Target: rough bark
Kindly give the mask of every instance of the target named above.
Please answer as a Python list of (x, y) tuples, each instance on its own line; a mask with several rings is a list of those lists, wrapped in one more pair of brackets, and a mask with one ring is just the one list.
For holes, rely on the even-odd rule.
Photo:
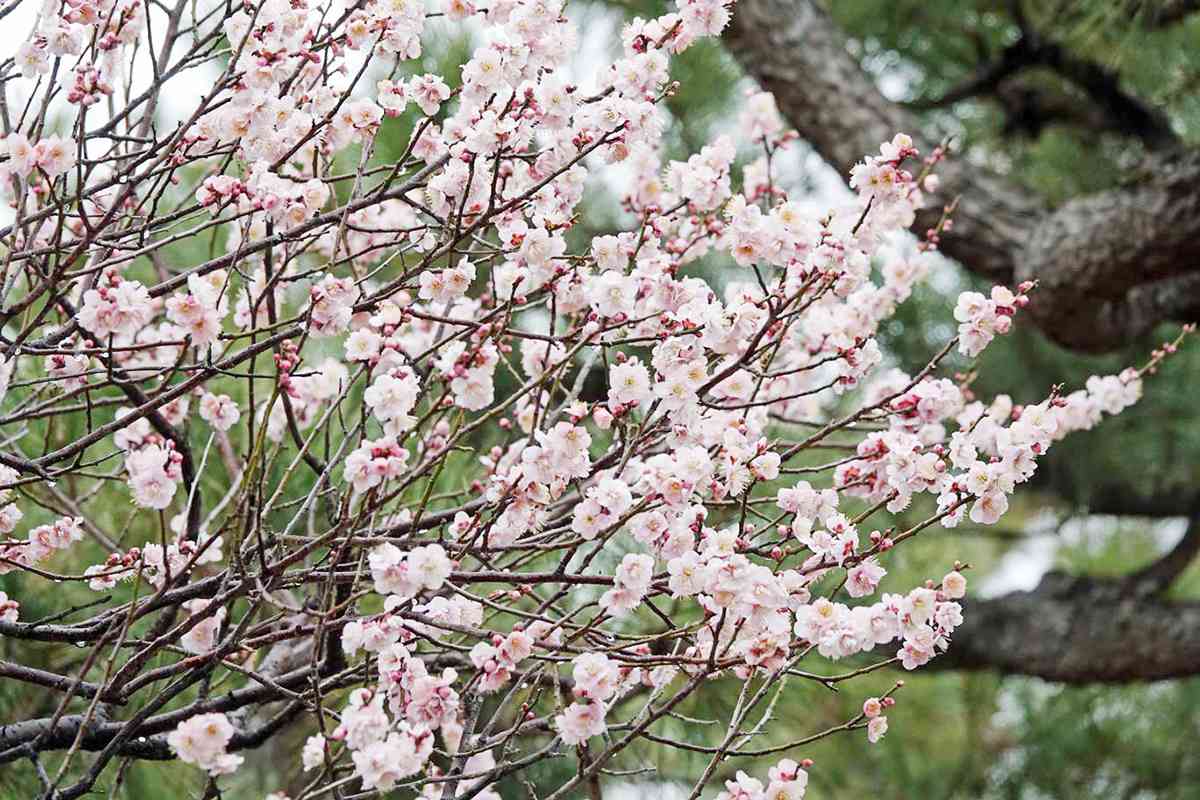
[(927, 669), (990, 670), (1072, 684), (1148, 681), (1189, 676), (1200, 673), (1200, 603), (1173, 602), (1137, 591), (1128, 581), (1075, 578), (1052, 572), (1033, 592), (1017, 592), (986, 600), (970, 600), (965, 603), (963, 625), (955, 633), (948, 652), (929, 663)]
[(1033, 591), (1009, 593), (998, 598), (966, 601), (963, 624), (954, 634), (947, 656), (936, 660), (935, 669), (988, 669), (1067, 683), (1148, 681), (1200, 674), (1200, 602), (1173, 602), (1161, 596), (1200, 553), (1200, 502), (1193, 496), (1188, 507), (1189, 525), (1176, 545), (1154, 562), (1124, 577), (1100, 579), (1070, 576), (1057, 572), (1048, 573)]
[[(1165, 320), (1194, 321), (1200, 318), (1200, 153), (1174, 151), (1156, 157), (1125, 185), (1050, 209), (985, 166), (953, 158), (938, 167), (942, 185), (928, 212), (917, 221), (917, 230), (927, 229), (945, 204), (960, 197), (953, 228), (942, 236), (942, 250), (970, 270), (991, 280), (1013, 283), (1036, 278), (1041, 286), (1031, 306), (1032, 318), (1051, 339), (1078, 351), (1099, 352), (1114, 349)], [(885, 97), (847, 48), (845, 38), (828, 15), (811, 0), (740, 0), (725, 40), (745, 69), (775, 95), (784, 116), (826, 161), (845, 176), (856, 162), (898, 131), (911, 132), (927, 153), (936, 143), (911, 111)]]

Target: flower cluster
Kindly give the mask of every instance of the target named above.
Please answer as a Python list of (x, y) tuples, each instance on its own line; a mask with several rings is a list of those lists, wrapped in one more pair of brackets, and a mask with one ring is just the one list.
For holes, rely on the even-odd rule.
[(124, 279), (118, 272), (108, 272), (101, 285), (84, 293), (82, 305), (77, 316), (78, 322), (83, 329), (101, 339), (112, 337), (123, 343), (132, 340), (152, 319), (154, 306), (145, 286), (138, 281)]
[(233, 773), (243, 761), (245, 757), (227, 752), (230, 743), (237, 731), (224, 713), (208, 713), (193, 716), (180, 723), (167, 737), (167, 742), (176, 755), (184, 762), (194, 764), (214, 776)]
[[(20, 476), (16, 470), (8, 466), (0, 465), (0, 482), (5, 488), (0, 489), (0, 535), (7, 535), (15, 531), (18, 525), (24, 516), (24, 513), (16, 503), (15, 490), (9, 487), (16, 483)], [(4, 377), (2, 368), (0, 368), (0, 378)], [(7, 381), (0, 380), (0, 386)], [(4, 392), (0, 392), (1, 399)]]
[(0, 621), (12, 623), (16, 622), (18, 618), (20, 605), (17, 601), (13, 600), (4, 592), (0, 590)]
[(376, 591), (406, 600), (415, 596), (422, 590), (434, 591), (440, 588), (451, 572), (452, 565), (443, 548), (435, 544), (425, 545), (406, 552), (389, 543), (385, 543), (374, 548), (369, 555), (370, 570)]
[(594, 736), (601, 735), (606, 731), (605, 716), (607, 710), (606, 701), (611, 700), (621, 687), (623, 677), (619, 666), (601, 653), (588, 653), (576, 657), (572, 663), (572, 675), (575, 683), (573, 691), (578, 700), (567, 707), (565, 711), (555, 718), (555, 725), (565, 744), (572, 745), (579, 744)]
[(21, 567), (34, 567), (57, 551), (67, 549), (84, 538), (83, 519), (76, 517), (63, 517), (52, 524), (36, 526), (29, 531), (27, 541), (10, 544), (0, 543), (0, 575)]
[[(362, 777), (364, 788), (386, 790), (392, 788), (401, 779), (415, 774), (421, 770), (432, 752), (433, 737), (431, 732), (424, 728), (412, 729), (403, 720), (394, 728), (383, 706), (386, 696), (361, 689), (351, 693), (348, 705), (342, 711), (342, 721), (332, 734), (335, 740), (344, 742), (351, 751), (356, 771)], [(319, 763), (312, 753), (319, 745), (311, 741), (306, 747), (305, 767)]]
[(805, 796), (808, 783), (808, 774), (805, 767), (811, 767), (811, 762), (798, 763), (791, 759), (783, 759), (768, 770), (768, 783), (764, 784), (761, 780), (752, 777), (739, 770), (735, 778), (725, 781), (725, 788), (716, 796), (718, 800), (800, 800)]
[(1011, 328), (1013, 315), (1017, 309), (1026, 306), (1029, 298), (1023, 293), (1032, 288), (1032, 284), (1024, 284), (1020, 287), (1021, 293), (1015, 294), (1005, 286), (994, 286), (989, 298), (977, 292), (965, 292), (960, 295), (954, 311), (955, 318), (959, 323), (959, 351), (970, 358), (976, 356), (998, 335), (1006, 334)]
[(176, 293), (166, 301), (166, 317), (181, 329), (181, 334), (190, 338), (193, 345), (203, 347), (213, 342), (221, 332), (223, 319), (228, 314), (228, 299), (226, 292), (228, 277), (225, 271), (217, 270), (204, 276), (192, 275), (188, 277), (188, 293)]
[(0, 139), (0, 156), (4, 157), (0, 164), (0, 177), (7, 183), (13, 178), (25, 180), (36, 170), (53, 179), (71, 170), (76, 164), (76, 146), (73, 141), (58, 135), (51, 135), (32, 144), (22, 133), (12, 133)]

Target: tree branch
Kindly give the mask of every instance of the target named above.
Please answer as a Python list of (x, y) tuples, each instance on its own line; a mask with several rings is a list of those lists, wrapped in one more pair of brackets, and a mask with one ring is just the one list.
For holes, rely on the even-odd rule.
[(1200, 0), (1135, 0), (1132, 9), (1142, 25), (1148, 28), (1165, 28), (1181, 22), (1200, 9)]
[(1126, 580), (1132, 590), (1139, 593), (1158, 594), (1166, 590), (1191, 564), (1200, 551), (1200, 513), (1195, 513), (1189, 519), (1187, 527), (1183, 535), (1173, 548), (1159, 559), (1136, 572)]
[[(991, 96), (1000, 101), (1011, 115), (1014, 100), (1025, 94), (1006, 84), (1008, 79), (1027, 69), (1040, 68), (1049, 69), (1084, 92), (1092, 102), (1092, 106), (1081, 108), (1079, 104), (1037, 92), (1039, 103), (1059, 112), (1051, 119), (1077, 123), (1087, 128), (1110, 130), (1140, 139), (1151, 149), (1173, 148), (1181, 144), (1164, 113), (1122, 89), (1117, 75), (1100, 64), (1076, 57), (1058, 43), (1046, 40), (1023, 24), (1023, 33), (1014, 43), (1005, 48), (997, 59), (982, 66), (974, 76), (937, 99), (920, 101), (908, 105), (918, 109), (945, 107), (969, 98)], [(1041, 129), (1037, 126), (1027, 126), (1034, 135)]]
[[(1008, 283), (1037, 278), (1042, 283), (1030, 308), (1032, 318), (1050, 338), (1072, 349), (1095, 352), (1115, 349), (1164, 320), (1196, 321), (1200, 312), (1200, 154), (1173, 154), (1156, 157), (1131, 184), (1074, 200), (1053, 211), (1002, 176), (959, 159), (938, 166), (942, 184), (929, 211), (917, 219), (918, 232), (934, 225), (943, 205), (960, 196), (953, 228), (941, 235), (942, 250), (979, 276)], [(742, 0), (725, 39), (744, 68), (775, 95), (783, 114), (827, 161), (845, 176), (860, 157), (899, 131), (914, 133), (924, 128), (910, 110), (886, 98), (845, 47), (845, 39), (828, 15), (811, 0)], [(916, 136), (923, 150), (929, 151), (937, 140)]]
[(954, 634), (948, 652), (928, 664), (929, 669), (994, 670), (1007, 675), (1025, 675), (1068, 684), (1115, 683), (1169, 679), (1200, 674), (1200, 602), (1172, 602), (1131, 592), (1128, 580), (1077, 578), (1050, 572), (1033, 592), (1014, 592), (992, 599), (966, 601), (963, 624)]

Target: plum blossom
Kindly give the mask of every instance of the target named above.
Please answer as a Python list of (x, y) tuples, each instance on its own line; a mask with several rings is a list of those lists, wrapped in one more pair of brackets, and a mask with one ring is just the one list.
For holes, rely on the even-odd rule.
[(306, 739), (302, 752), (302, 763), (306, 771), (314, 769), (324, 763), (326, 740), (324, 736), (320, 734), (315, 734)]
[(886, 716), (876, 716), (869, 721), (867, 728), (868, 741), (873, 744), (878, 742), (888, 731), (888, 721)]
[(216, 395), (206, 392), (201, 397), (199, 405), (199, 414), (202, 419), (218, 431), (227, 431), (235, 425), (240, 418), (240, 409), (237, 403), (227, 395)]
[(180, 639), (181, 646), (190, 653), (202, 654), (211, 651), (214, 647), (220, 627), (226, 616), (225, 608), (219, 608), (213, 613), (205, 612), (211, 602), (202, 598), (184, 603), (184, 608), (190, 615), (201, 617), (201, 621), (189, 629)]
[(10, 623), (16, 623), (19, 613), (19, 603), (11, 599), (6, 592), (0, 591), (0, 621)]
[(555, 717), (555, 728), (566, 745), (578, 745), (595, 736), (603, 735), (607, 729), (605, 718), (606, 710), (602, 702), (593, 701), (591, 702), (576, 702), (569, 705), (563, 713)]
[(154, 444), (149, 444), (128, 453), (126, 457), (126, 468), (128, 475), (128, 483), (135, 503), (143, 507), (161, 510), (169, 506), (182, 478), (181, 455), (173, 449)]
[(76, 315), (80, 325), (93, 334), (100, 337), (116, 336), (129, 339), (150, 321), (154, 306), (145, 287), (139, 281), (122, 279), (111, 274), (106, 285), (85, 291), (82, 305)]
[(182, 761), (198, 766), (214, 776), (229, 774), (235, 771), (244, 760), (242, 756), (226, 752), (236, 731), (224, 713), (207, 713), (193, 716), (180, 723), (167, 737), (167, 743)]
[(450, 575), (452, 565), (443, 548), (436, 544), (420, 546), (406, 552), (388, 542), (374, 548), (369, 555), (370, 570), (377, 591), (386, 594), (394, 594), (403, 599), (411, 598), (423, 590), (438, 590)]

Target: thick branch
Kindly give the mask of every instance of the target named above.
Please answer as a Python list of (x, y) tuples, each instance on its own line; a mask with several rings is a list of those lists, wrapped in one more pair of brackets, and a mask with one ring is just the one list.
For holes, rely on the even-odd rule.
[(949, 653), (930, 664), (935, 669), (993, 669), (1005, 674), (1029, 675), (1066, 683), (1121, 682), (1162, 679), (1200, 674), (1200, 603), (1170, 602), (1160, 596), (1191, 564), (1200, 553), (1200, 520), (1197, 495), (1174, 491), (1154, 497), (1141, 496), (1120, 485), (1100, 487), (1090, 508), (1093, 513), (1156, 516), (1189, 515), (1189, 526), (1177, 544), (1159, 559), (1125, 577), (1109, 579), (1076, 578), (1051, 572), (1033, 592), (1016, 592), (990, 599), (966, 601), (963, 626), (955, 632)]
[(1178, 137), (1174, 134), (1165, 113), (1122, 90), (1117, 75), (1099, 64), (1074, 57), (1058, 43), (1038, 43), (1035, 49), (1040, 63), (1050, 68), (1085, 92), (1120, 132), (1140, 138), (1150, 147), (1173, 147), (1179, 144)]
[[(254, 704), (259, 704), (281, 699), (284, 695), (277, 687), (286, 689), (305, 685), (314, 671), (305, 667), (282, 676), (271, 685), (251, 685), (214, 698), (199, 700), (184, 708), (152, 716), (135, 726), (134, 734), (138, 737), (152, 737), (171, 730), (184, 720), (199, 713), (232, 711)], [(22, 721), (0, 726), (0, 764), (23, 756), (22, 746), (35, 743), (38, 751), (63, 749), (75, 743), (85, 718), (82, 714), (63, 715), (56, 722), (51, 718)], [(79, 739), (79, 748), (85, 751), (97, 751), (107, 747), (132, 723), (122, 720), (98, 720), (93, 718)], [(150, 738), (140, 741), (132, 738), (122, 746), (122, 754), (135, 755), (140, 758), (170, 758), (165, 742)]]
[[(1142, 133), (1129, 128), (1129, 120), (1106, 113), (1105, 109), (1084, 98), (1063, 92), (1051, 90), (1016, 79), (1005, 82), (991, 94), (1004, 110), (1004, 120), (1001, 130), (1005, 136), (1022, 135), (1034, 140), (1047, 128), (1053, 125), (1073, 127), (1091, 134), (1107, 131), (1126, 135), (1133, 134), (1142, 137)], [(1174, 146), (1173, 136), (1170, 141)]]
[(1143, 25), (1150, 28), (1161, 28), (1170, 26), (1181, 22), (1200, 9), (1200, 2), (1196, 0), (1142, 0), (1134, 3), (1134, 10)]
[[(1193, 321), (1200, 317), (1200, 154), (1156, 159), (1134, 183), (1049, 209), (1003, 177), (960, 159), (938, 166), (942, 184), (934, 206), (915, 225), (920, 231), (934, 223), (941, 205), (961, 196), (952, 229), (942, 235), (942, 250), (974, 272), (991, 280), (1010, 282), (1036, 278), (1043, 283), (1031, 308), (1036, 323), (1058, 343), (1082, 351), (1105, 351), (1122, 345), (1164, 320)], [(829, 163), (845, 176), (857, 160), (899, 131), (917, 133), (922, 127), (912, 112), (886, 98), (847, 50), (844, 38), (828, 15), (809, 0), (745, 0), (739, 3), (726, 38), (732, 51), (749, 73), (774, 94), (784, 115)], [(917, 138), (927, 153), (936, 140)]]
[[(1027, 28), (1018, 40), (1004, 49), (998, 58), (981, 66), (975, 75), (936, 100), (919, 101), (909, 105), (918, 109), (948, 106), (969, 98), (990, 96), (1000, 101), (1009, 115), (1009, 125), (1027, 129), (1036, 136), (1041, 126), (1023, 126), (1012, 117), (1014, 101), (1029, 91), (1022, 92), (1007, 84), (1006, 80), (1027, 69), (1044, 68), (1051, 70), (1084, 92), (1092, 102), (1088, 105), (1048, 96), (1039, 91), (1031, 96), (1050, 114), (1041, 122), (1060, 121), (1077, 124), (1089, 130), (1110, 130), (1140, 139), (1150, 148), (1178, 147), (1179, 142), (1165, 114), (1122, 89), (1117, 75), (1099, 64), (1076, 57), (1058, 43), (1047, 41)], [(1026, 114), (1030, 109), (1018, 108)]]
[(1045, 494), (1047, 503), (1065, 503), (1072, 511), (1100, 515), (1145, 517), (1155, 519), (1189, 517), (1200, 507), (1200, 488), (1185, 482), (1172, 482), (1152, 487), (1141, 487), (1127, 480), (1111, 479), (1089, 475), (1083, 478), (1055, 469), (1052, 462), (1040, 466), (1026, 488)]
[(1131, 575), (1128, 580), (1129, 587), (1136, 592), (1154, 594), (1163, 592), (1188, 568), (1200, 552), (1200, 515), (1193, 515), (1189, 520), (1187, 528), (1181, 538), (1171, 550), (1154, 562)]
[(1016, 592), (992, 599), (967, 601), (962, 626), (955, 632), (949, 651), (928, 665), (935, 669), (994, 670), (1005, 674), (1033, 676), (1058, 682), (1076, 684), (1097, 682), (1110, 683), (1159, 680), (1200, 674), (1200, 603), (1172, 602), (1131, 592), (1127, 581), (1076, 578), (1052, 572), (1033, 592)]

